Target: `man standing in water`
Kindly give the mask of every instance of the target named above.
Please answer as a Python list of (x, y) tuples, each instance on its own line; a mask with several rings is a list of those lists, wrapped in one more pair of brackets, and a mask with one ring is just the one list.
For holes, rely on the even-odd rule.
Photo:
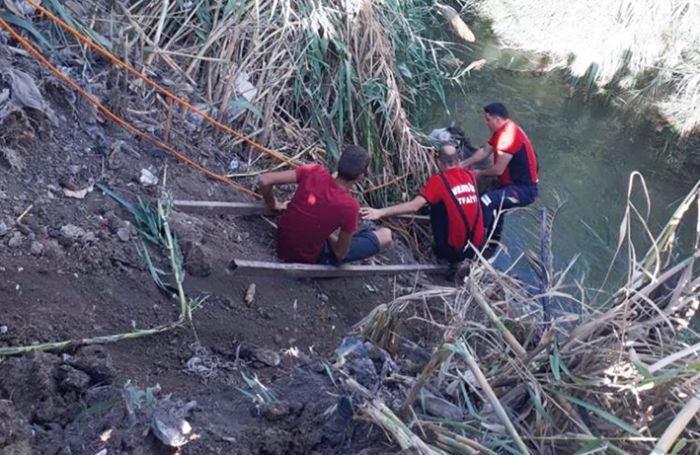
[[(533, 147), (529, 139), (521, 127), (511, 120), (507, 108), (501, 103), (493, 103), (484, 107), (484, 116), (487, 127), (492, 134), (487, 145), (477, 150), (472, 156), (460, 163), (465, 168), (483, 160), (493, 153), (494, 165), (486, 169), (473, 171), (476, 176), (493, 176), (498, 177), (496, 188), (483, 194), (481, 198), (483, 207), (495, 216), (498, 210), (530, 205), (538, 197), (538, 167), (537, 158)], [(499, 242), (503, 223), (503, 214), (501, 214), (493, 234), (493, 239)]]
[(449, 261), (453, 268), (463, 260), (472, 258), (475, 253), (474, 248), (480, 248), (484, 243), (484, 220), (476, 188), (476, 180), (471, 170), (461, 168), (459, 154), (452, 144), (443, 144), (437, 154), (439, 173), (432, 176), (418, 195), (412, 201), (379, 209), (365, 207), (360, 210), (364, 220), (374, 220), (395, 215), (413, 213), (417, 211), (427, 203), (431, 205), (430, 216), (434, 240), (434, 249), (437, 257)]
[[(365, 176), (369, 163), (369, 156), (366, 150), (358, 146), (344, 146), (337, 168), (337, 176), (332, 176), (322, 165), (305, 165), (294, 170), (268, 173), (259, 176), (259, 190), (266, 203), (271, 209), (284, 212), (279, 220), (277, 234), (277, 248), (280, 258), (288, 262), (315, 263), (336, 265), (373, 256), (392, 242), (392, 234), (388, 228), (358, 230), (359, 204), (350, 194), (350, 189)], [(281, 203), (274, 197), (273, 186), (297, 183), (296, 193), (288, 203)]]

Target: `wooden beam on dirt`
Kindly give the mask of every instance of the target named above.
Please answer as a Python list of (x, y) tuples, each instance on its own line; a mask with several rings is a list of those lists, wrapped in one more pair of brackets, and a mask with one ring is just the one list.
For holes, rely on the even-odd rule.
[(310, 264), (270, 262), (240, 259), (233, 259), (229, 265), (229, 270), (247, 274), (279, 276), (284, 275), (289, 277), (306, 278), (351, 277), (385, 275), (394, 275), (420, 272), (431, 274), (448, 272), (447, 266), (431, 264), (405, 264), (377, 265), (347, 265), (337, 266)]
[(177, 200), (173, 203), (175, 210), (187, 213), (214, 215), (249, 216), (264, 215), (272, 215), (275, 213), (264, 204), (253, 202), (235, 202), (213, 201)]
[[(240, 216), (273, 215), (276, 213), (264, 204), (256, 202), (236, 202), (214, 201), (174, 200), (174, 208), (179, 211), (187, 213), (214, 215), (221, 215)], [(394, 218), (421, 221), (428, 221), (430, 217), (419, 215), (399, 215)]]

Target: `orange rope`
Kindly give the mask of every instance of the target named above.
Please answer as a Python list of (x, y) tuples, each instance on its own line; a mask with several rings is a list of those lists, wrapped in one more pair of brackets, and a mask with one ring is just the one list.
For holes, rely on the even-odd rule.
[(363, 191), (362, 190), (362, 194), (365, 194), (371, 192), (376, 191), (399, 182), (400, 181), (408, 177), (413, 174), (413, 172), (409, 172), (405, 174), (397, 177), (384, 183), (374, 186)]
[(89, 102), (97, 107), (101, 112), (124, 128), (151, 143), (169, 152), (182, 161), (210, 177), (227, 184), (240, 191), (259, 198), (260, 196), (253, 191), (247, 188), (233, 182), (227, 178), (208, 169), (186, 156), (169, 145), (152, 136), (147, 134), (112, 112), (99, 102), (96, 98), (86, 91), (76, 82), (62, 73), (54, 66), (24, 38), (9, 25), (4, 19), (0, 18), (0, 23), (25, 49), (45, 66), (56, 76), (86, 98)]
[(300, 164), (288, 158), (276, 151), (270, 149), (250, 139), (241, 133), (218, 121), (168, 90), (157, 83), (153, 81), (144, 74), (118, 58), (103, 48), (84, 36), (68, 24), (37, 3), (33, 0), (25, 0), (32, 6), (79, 40), (98, 52), (113, 63), (120, 66), (130, 73), (143, 81), (180, 105), (199, 115), (206, 121), (215, 126), (240, 139), (270, 156), (280, 161), (285, 162), (292, 167), (299, 167)]

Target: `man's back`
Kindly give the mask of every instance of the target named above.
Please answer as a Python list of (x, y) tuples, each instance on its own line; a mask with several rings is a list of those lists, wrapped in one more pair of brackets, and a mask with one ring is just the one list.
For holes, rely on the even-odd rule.
[[(466, 245), (468, 232), (455, 200), (459, 203), (469, 225), (470, 240), (474, 246), (478, 247), (482, 246), (485, 240), (483, 218), (480, 208), (479, 197), (477, 192), (475, 179), (471, 171), (456, 167), (447, 169), (442, 174), (447, 182), (446, 186), (440, 174), (433, 175), (428, 181), (420, 194), (432, 205), (431, 210), (444, 210), (447, 218), (446, 234), (442, 232), (441, 236), (446, 235), (448, 245), (457, 250), (461, 250)], [(433, 229), (437, 228), (434, 223)]]
[(277, 239), (278, 253), (281, 259), (290, 262), (316, 263), (323, 251), (325, 241), (339, 227), (344, 231), (351, 234), (357, 230), (359, 205), (344, 188), (340, 187), (324, 167), (319, 165), (309, 165), (296, 169), (298, 188), (278, 223)]
[(537, 159), (532, 145), (529, 139), (521, 127), (511, 120), (509, 118), (492, 136), (488, 143), (494, 148), (494, 158), (497, 158), (498, 154), (502, 152), (513, 155), (502, 175), (499, 177), (498, 181), (501, 186), (516, 185), (536, 185), (538, 182)]

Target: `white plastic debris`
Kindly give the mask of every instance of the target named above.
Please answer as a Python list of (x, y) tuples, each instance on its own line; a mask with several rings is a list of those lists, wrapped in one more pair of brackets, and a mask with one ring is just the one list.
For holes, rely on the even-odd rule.
[(237, 172), (240, 166), (240, 162), (237, 156), (235, 155), (234, 155), (230, 163), (229, 168), (229, 172), (233, 173)]
[(430, 132), (429, 137), (434, 140), (442, 142), (446, 142), (451, 141), (452, 137), (451, 133), (446, 129), (448, 128), (441, 128), (437, 129), (434, 129)]
[(247, 72), (241, 72), (237, 77), (234, 86), (237, 93), (244, 98), (250, 103), (257, 94), (257, 90), (254, 85), (250, 82), (250, 78)]
[(154, 173), (153, 169), (142, 169), (141, 174), (139, 178), (139, 182), (144, 186), (153, 186), (158, 184), (158, 177)]
[(189, 422), (185, 418), (188, 413), (198, 405), (195, 401), (191, 401), (182, 406), (175, 407), (175, 406), (160, 407), (156, 409), (152, 417), (151, 426), (154, 435), (164, 444), (171, 447), (181, 447), (193, 440), (198, 438), (198, 435), (192, 432), (192, 428)]
[(77, 190), (72, 190), (65, 188), (63, 190), (65, 196), (68, 197), (78, 199), (85, 199), (86, 195), (94, 190), (94, 186), (92, 185), (89, 186), (83, 189)]

